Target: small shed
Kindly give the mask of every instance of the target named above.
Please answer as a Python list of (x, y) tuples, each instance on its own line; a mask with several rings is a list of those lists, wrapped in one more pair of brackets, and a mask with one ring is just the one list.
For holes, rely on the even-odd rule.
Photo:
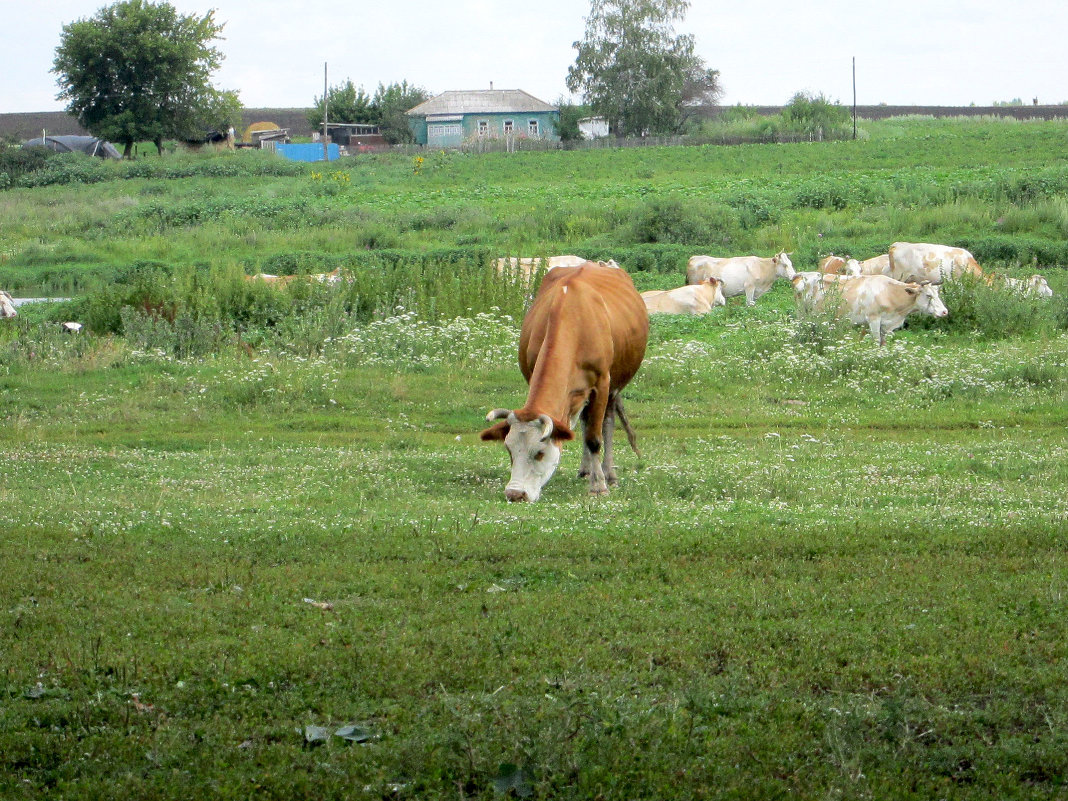
[(491, 90), (447, 91), (411, 109), (406, 113), (416, 142), (431, 147), (457, 147), (464, 142), (484, 138), (526, 138), (558, 141), (559, 109), (521, 90)]
[(580, 131), (582, 135), (583, 139), (592, 139), (609, 136), (609, 125), (606, 118), (597, 116), (599, 117), (588, 117), (579, 120), (578, 125)]
[(58, 153), (80, 152), (90, 155), (105, 158), (121, 159), (121, 155), (115, 147), (110, 143), (92, 136), (64, 135), (39, 137), (23, 143), (22, 148), (39, 147), (46, 147)]

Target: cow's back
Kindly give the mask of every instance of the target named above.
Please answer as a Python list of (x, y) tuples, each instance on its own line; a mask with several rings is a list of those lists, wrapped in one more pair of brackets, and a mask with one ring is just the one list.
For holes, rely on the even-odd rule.
[[(592, 347), (604, 347), (611, 350), (610, 360), (611, 388), (618, 389), (625, 386), (638, 370), (645, 353), (649, 324), (645, 303), (628, 274), (622, 269), (602, 266), (594, 262), (586, 262), (583, 266), (557, 268), (546, 274), (532, 305), (524, 318), (520, 336), (519, 353), (520, 369), (529, 382), (541, 346), (553, 326), (575, 326), (582, 341)], [(568, 297), (564, 303), (565, 289)]]

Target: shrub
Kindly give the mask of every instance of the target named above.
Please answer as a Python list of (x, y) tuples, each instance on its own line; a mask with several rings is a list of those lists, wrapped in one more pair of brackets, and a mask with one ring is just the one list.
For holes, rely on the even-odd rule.
[(631, 222), (631, 237), (635, 243), (660, 243), (683, 244), (706, 247), (711, 244), (729, 246), (738, 238), (741, 226), (737, 212), (722, 203), (702, 206), (675, 196), (663, 198), (653, 198), (640, 205), (636, 210)]
[(941, 284), (940, 294), (951, 315), (945, 320), (937, 321), (930, 317), (917, 315), (909, 316), (910, 327), (925, 328), (937, 326), (946, 330), (987, 339), (999, 339), (1016, 336), (1037, 336), (1050, 335), (1065, 324), (1060, 317), (1062, 303), (1007, 289), (996, 282), (992, 285), (968, 276)]

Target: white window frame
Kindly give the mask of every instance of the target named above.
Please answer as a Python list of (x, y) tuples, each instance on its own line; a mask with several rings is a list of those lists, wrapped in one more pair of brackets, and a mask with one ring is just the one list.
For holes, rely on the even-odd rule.
[(503, 123), (503, 131), (506, 136), (510, 136), (514, 134), (514, 121), (511, 119), (506, 119)]
[(537, 138), (540, 136), (539, 129), (540, 128), (538, 119), (528, 119), (528, 135), (532, 138)]
[(488, 121), (484, 120), (478, 120), (478, 137), (484, 137), (488, 134), (489, 130), (489, 125)]

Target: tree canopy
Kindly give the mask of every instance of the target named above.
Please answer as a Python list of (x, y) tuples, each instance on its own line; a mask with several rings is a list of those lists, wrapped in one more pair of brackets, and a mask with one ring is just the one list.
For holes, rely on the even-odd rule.
[[(362, 87), (356, 88), (351, 79), (344, 83), (329, 88), (326, 95), (328, 106), (325, 110), (330, 123), (370, 124), (379, 126), (383, 137), (392, 144), (414, 141), (404, 112), (428, 99), (430, 95), (426, 90), (403, 81), (386, 85), (380, 83), (373, 96), (369, 96)], [(306, 116), (313, 127), (321, 127), (324, 115), (324, 99), (315, 96), (313, 106)]]
[(159, 149), (164, 138), (196, 138), (209, 130), (223, 130), (240, 121), (240, 105), (236, 92), (216, 90), (209, 80), (224, 58), (212, 42), (220, 37), (223, 25), (215, 22), (213, 10), (201, 16), (182, 15), (168, 2), (155, 3), (144, 0), (123, 0), (99, 10), (94, 16), (64, 25), (52, 67), (61, 89), (57, 99), (68, 101), (67, 111), (77, 117), (81, 125), (98, 137), (122, 144), (127, 158), (135, 141), (154, 141)]
[(606, 117), (611, 131), (617, 135), (642, 135), (646, 133), (673, 133), (679, 130), (695, 108), (716, 103), (720, 94), (718, 72), (707, 68), (694, 51), (695, 43), (692, 35), (675, 35), (673, 24), (683, 19), (689, 7), (689, 0), (592, 0), (584, 40), (573, 43), (578, 52), (575, 64), (568, 70), (567, 85), (571, 92), (581, 91), (593, 113)]

